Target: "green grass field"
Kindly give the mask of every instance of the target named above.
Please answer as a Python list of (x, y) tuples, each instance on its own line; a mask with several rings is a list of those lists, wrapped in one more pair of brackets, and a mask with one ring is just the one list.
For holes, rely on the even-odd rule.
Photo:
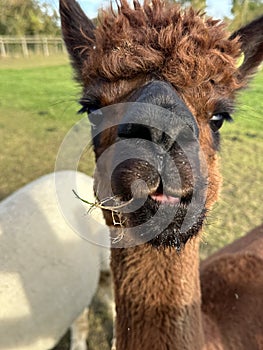
[[(43, 174), (53, 171), (58, 149), (66, 133), (80, 118), (76, 113), (79, 108), (77, 102), (80, 95), (80, 88), (72, 81), (72, 71), (65, 56), (46, 59), (45, 65), (42, 57), (26, 60), (8, 59), (0, 61), (0, 135), (2, 151), (0, 155), (0, 200), (18, 188)], [(91, 174), (93, 166), (92, 162), (82, 162), (81, 170)]]
[[(20, 187), (43, 174), (53, 171), (58, 149), (67, 131), (81, 118), (76, 112), (79, 107), (77, 101), (80, 95), (80, 89), (72, 80), (73, 73), (65, 56), (47, 58), (39, 57), (28, 59), (10, 59), (0, 60), (0, 137), (1, 143), (0, 164), (0, 199), (4, 198)], [(221, 166), (224, 179), (224, 183), (220, 200), (210, 212), (201, 249), (201, 256), (204, 257), (238, 237), (244, 234), (250, 229), (263, 222), (263, 213), (262, 209), (263, 193), (262, 185), (263, 181), (263, 119), (262, 115), (263, 107), (263, 70), (256, 77), (249, 90), (244, 91), (239, 97), (240, 107), (235, 115), (235, 123), (225, 124), (222, 131)], [(93, 311), (91, 315), (95, 329), (96, 337), (90, 339), (90, 350), (102, 349), (108, 349), (107, 340), (103, 332), (103, 317), (96, 318)], [(94, 164), (91, 151), (87, 151), (86, 157), (81, 161), (80, 170), (92, 175)]]

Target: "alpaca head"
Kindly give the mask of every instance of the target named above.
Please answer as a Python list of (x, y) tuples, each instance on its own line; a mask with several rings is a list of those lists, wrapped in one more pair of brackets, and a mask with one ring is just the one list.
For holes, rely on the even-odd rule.
[[(221, 180), (217, 164), (217, 151), (219, 147), (219, 130), (224, 121), (231, 120), (236, 92), (244, 87), (262, 59), (263, 51), (262, 18), (241, 29), (229, 37), (222, 23), (195, 12), (191, 9), (183, 11), (178, 7), (162, 0), (146, 1), (142, 5), (136, 0), (131, 8), (125, 0), (120, 1), (117, 14), (113, 10), (102, 13), (97, 28), (84, 14), (75, 0), (60, 0), (63, 35), (78, 79), (83, 85), (82, 111), (87, 111), (93, 126), (94, 149), (97, 161), (95, 181), (95, 190), (100, 201), (111, 196), (117, 204), (130, 203), (116, 214), (121, 221), (119, 230), (125, 233), (123, 240), (126, 244), (149, 241), (156, 246), (174, 246), (178, 249), (200, 231), (207, 212), (217, 198)], [(115, 226), (115, 214), (105, 211), (107, 225)], [(238, 62), (243, 52), (244, 62), (238, 68)]]

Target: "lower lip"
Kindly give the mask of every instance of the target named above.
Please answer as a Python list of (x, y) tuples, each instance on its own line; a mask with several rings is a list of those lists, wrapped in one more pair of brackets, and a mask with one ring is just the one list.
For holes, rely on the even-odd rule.
[(166, 204), (175, 205), (180, 203), (180, 199), (178, 197), (168, 196), (164, 194), (153, 194), (155, 195), (151, 195), (151, 198), (157, 202), (162, 204)]

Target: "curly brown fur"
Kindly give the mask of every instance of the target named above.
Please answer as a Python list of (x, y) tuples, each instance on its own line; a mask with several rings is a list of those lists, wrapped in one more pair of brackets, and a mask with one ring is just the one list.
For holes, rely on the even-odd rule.
[[(242, 86), (235, 75), (237, 70), (236, 61), (240, 54), (240, 46), (237, 39), (229, 41), (225, 26), (221, 21), (211, 19), (197, 13), (191, 9), (183, 11), (177, 6), (169, 5), (162, 1), (145, 2), (144, 6), (137, 5), (135, 9), (130, 8), (126, 1), (122, 1), (118, 16), (111, 12), (102, 13), (99, 24), (94, 33), (95, 37), (92, 41), (92, 45), (85, 49), (87, 57), (84, 62), (82, 69), (82, 81), (86, 88), (90, 87), (92, 92), (92, 86), (100, 81), (102, 90), (94, 91), (94, 96), (104, 104), (108, 105), (122, 99), (129, 89), (130, 80), (141, 78), (145, 79), (158, 79), (168, 81), (190, 101), (194, 99), (196, 103), (200, 102), (196, 109), (201, 113), (214, 107), (212, 105), (218, 98), (231, 97), (234, 91)], [(103, 94), (103, 85), (107, 93), (107, 83), (110, 83), (113, 89), (115, 84), (116, 89), (105, 96)], [(102, 96), (96, 96), (98, 92)]]

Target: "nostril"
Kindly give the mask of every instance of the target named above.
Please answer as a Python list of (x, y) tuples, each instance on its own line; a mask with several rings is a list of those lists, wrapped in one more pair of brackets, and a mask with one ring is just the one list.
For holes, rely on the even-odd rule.
[(123, 138), (138, 138), (150, 141), (152, 141), (151, 133), (148, 127), (144, 125), (140, 124), (128, 123), (124, 123), (126, 124), (121, 124), (118, 129), (118, 137)]

